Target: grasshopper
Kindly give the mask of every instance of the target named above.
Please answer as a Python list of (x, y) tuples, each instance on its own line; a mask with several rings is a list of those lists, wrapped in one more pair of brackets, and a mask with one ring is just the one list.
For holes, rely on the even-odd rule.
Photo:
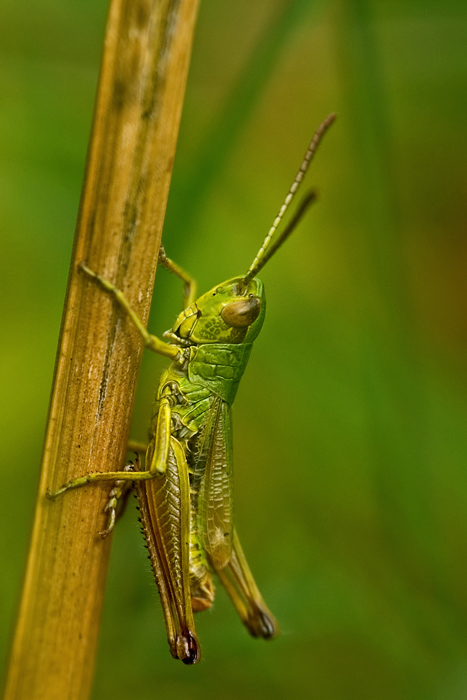
[(233, 524), (232, 493), (232, 449), (231, 408), (254, 341), (261, 329), (265, 314), (265, 297), (263, 285), (256, 275), (291, 233), (315, 197), (313, 192), (306, 196), (291, 221), (274, 242), (273, 237), (303, 178), (321, 139), (336, 116), (332, 113), (316, 131), (290, 189), (259, 251), (245, 275), (229, 279), (196, 299), (195, 280), (168, 257), (161, 246), (159, 262), (184, 282), (184, 307), (171, 330), (163, 334), (166, 342), (149, 333), (119, 289), (81, 263), (80, 270), (109, 293), (139, 331), (146, 347), (171, 359), (171, 364), (161, 377), (145, 458), (145, 470), (141, 470), (139, 458), (122, 471), (90, 473), (69, 482), (47, 496), (52, 499), (69, 489), (104, 480), (115, 481), (107, 502), (108, 525), (100, 535), (104, 537), (112, 531), (123, 500), (134, 485), (139, 503), (142, 527), (162, 604), (171, 655), (187, 664), (197, 663), (201, 657), (200, 645), (196, 634), (193, 613), (210, 608), (215, 598), (211, 572), (215, 572), (231, 599), (242, 621), (253, 636), (269, 639), (279, 634), (279, 628), (256, 586)]

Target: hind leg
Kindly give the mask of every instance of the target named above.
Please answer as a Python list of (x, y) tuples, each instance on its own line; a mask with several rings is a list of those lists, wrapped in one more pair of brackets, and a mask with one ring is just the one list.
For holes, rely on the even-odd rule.
[(256, 584), (243, 552), (238, 536), (234, 530), (232, 553), (230, 561), (226, 566), (220, 569), (216, 569), (216, 573), (232, 601), (242, 621), (253, 636), (269, 639), (279, 635), (279, 627), (274, 617), (267, 607)]

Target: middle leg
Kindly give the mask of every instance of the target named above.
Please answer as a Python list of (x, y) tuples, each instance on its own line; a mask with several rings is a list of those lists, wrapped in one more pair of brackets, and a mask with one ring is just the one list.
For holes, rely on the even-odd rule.
[(155, 435), (148, 448), (146, 465), (149, 469), (146, 471), (136, 471), (92, 472), (80, 477), (71, 480), (55, 491), (47, 490), (46, 495), (51, 501), (69, 489), (81, 487), (87, 484), (102, 481), (114, 481), (129, 482), (142, 481), (154, 479), (158, 475), (164, 473), (166, 466), (169, 447), (170, 435), (171, 411), (169, 400), (163, 397), (160, 404), (157, 426)]

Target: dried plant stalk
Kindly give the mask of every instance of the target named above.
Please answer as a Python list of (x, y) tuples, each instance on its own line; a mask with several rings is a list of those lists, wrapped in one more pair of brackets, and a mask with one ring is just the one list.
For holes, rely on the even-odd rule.
[(52, 503), (44, 498), (47, 487), (56, 488), (70, 479), (89, 471), (118, 469), (124, 460), (142, 347), (138, 334), (116, 309), (111, 299), (76, 270), (81, 260), (122, 288), (142, 320), (148, 317), (185, 86), (198, 0), (111, 0), (93, 128), (70, 273), (47, 430), (40, 487), (25, 582), (11, 656), (5, 700), (85, 700), (90, 692), (110, 542), (96, 536), (106, 523), (103, 511), (109, 487), (95, 486), (78, 489)]

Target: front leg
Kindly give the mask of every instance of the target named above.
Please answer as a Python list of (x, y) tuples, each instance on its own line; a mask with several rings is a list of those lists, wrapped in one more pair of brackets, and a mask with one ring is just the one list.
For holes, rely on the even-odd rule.
[(136, 328), (143, 339), (145, 346), (151, 350), (168, 357), (172, 360), (180, 363), (184, 363), (184, 357), (180, 349), (170, 344), (165, 343), (156, 336), (149, 333), (139, 317), (132, 309), (124, 293), (109, 281), (94, 272), (82, 263), (78, 267), (82, 271), (89, 277), (94, 280), (107, 292), (111, 294), (121, 309), (125, 312)]
[(164, 266), (168, 270), (180, 278), (184, 282), (183, 293), (183, 308), (185, 309), (195, 302), (196, 296), (196, 281), (182, 268), (167, 256), (163, 244), (160, 248), (158, 262)]

